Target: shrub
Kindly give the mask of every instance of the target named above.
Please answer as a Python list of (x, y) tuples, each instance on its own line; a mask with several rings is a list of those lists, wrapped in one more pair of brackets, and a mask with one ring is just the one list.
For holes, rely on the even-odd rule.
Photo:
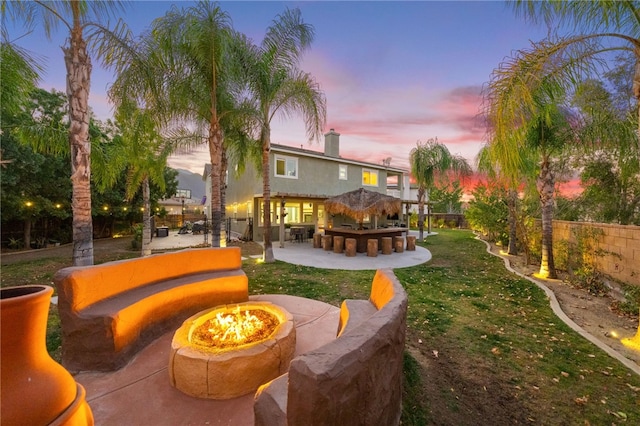
[(508, 242), (508, 210), (506, 202), (506, 192), (498, 188), (491, 188), (485, 185), (478, 185), (474, 190), (472, 194), (474, 199), (469, 204), (469, 206), (465, 212), (465, 217), (471, 229), (481, 233), (489, 238), (489, 240), (504, 244)]

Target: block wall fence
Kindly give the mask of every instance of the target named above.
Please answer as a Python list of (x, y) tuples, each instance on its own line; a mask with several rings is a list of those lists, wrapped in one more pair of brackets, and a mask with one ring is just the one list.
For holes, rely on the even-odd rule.
[(625, 283), (640, 286), (640, 226), (582, 222), (560, 221), (553, 220), (553, 237), (555, 242), (561, 241), (576, 242), (575, 230), (588, 227), (603, 230), (602, 234), (598, 241), (598, 247), (603, 250), (618, 255), (605, 254), (597, 260), (598, 269), (602, 272)]

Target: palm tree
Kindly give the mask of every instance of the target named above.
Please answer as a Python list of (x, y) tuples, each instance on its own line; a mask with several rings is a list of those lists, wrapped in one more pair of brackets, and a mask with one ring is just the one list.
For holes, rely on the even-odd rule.
[(114, 1), (79, 1), (35, 1), (3, 2), (3, 13), (7, 4), (7, 10), (16, 18), (32, 26), (37, 19), (41, 19), (46, 35), (50, 38), (52, 31), (61, 23), (69, 32), (68, 44), (62, 48), (67, 72), (67, 90), (69, 101), (69, 143), (71, 155), (71, 177), (73, 192), (72, 199), (73, 221), (73, 265), (78, 266), (93, 265), (93, 229), (91, 211), (91, 195), (90, 186), (91, 164), (90, 158), (91, 144), (89, 137), (89, 110), (88, 99), (90, 90), (91, 64), (88, 48), (91, 37), (85, 38), (84, 32), (91, 26), (97, 29), (92, 35), (97, 35), (102, 27), (99, 21), (122, 9), (121, 3)]
[[(423, 242), (424, 222), (424, 211), (425, 195), (428, 200), (430, 191), (434, 186), (437, 175), (450, 171), (459, 176), (467, 176), (471, 174), (471, 168), (467, 161), (463, 157), (451, 154), (446, 146), (438, 142), (437, 138), (433, 139), (429, 139), (426, 143), (418, 142), (416, 147), (410, 152), (410, 156), (411, 172), (418, 185), (418, 211), (419, 241)], [(431, 233), (430, 209), (428, 207), (428, 234)]]
[(2, 30), (2, 41), (0, 44), (0, 76), (0, 104), (2, 108), (3, 121), (10, 116), (17, 115), (28, 98), (30, 92), (34, 89), (39, 78), (38, 72), (41, 71), (38, 64), (30, 57), (28, 53), (12, 43), (7, 39), (7, 35), (4, 28)]
[[(491, 103), (502, 110), (496, 131), (499, 136), (508, 133), (513, 123), (519, 122), (518, 116), (533, 105), (534, 101), (531, 95), (545, 78), (552, 78), (567, 89), (576, 89), (581, 83), (585, 73), (595, 71), (606, 63), (612, 51), (621, 51), (633, 56), (635, 64), (640, 63), (640, 18), (640, 8), (636, 2), (628, 1), (584, 1), (518, 0), (511, 3), (515, 12), (534, 22), (543, 21), (550, 28), (561, 26), (575, 29), (579, 33), (567, 37), (551, 39), (533, 45), (530, 50), (518, 52), (517, 60), (522, 64), (517, 71), (508, 64), (504, 69), (511, 74), (512, 78), (504, 81), (501, 88), (494, 87), (494, 98)], [(633, 78), (632, 95), (640, 103), (640, 67), (636, 65)], [(615, 144), (633, 144), (637, 149), (640, 145), (637, 137), (614, 141)], [(640, 134), (640, 120), (636, 116), (635, 123)]]
[[(511, 105), (514, 100), (510, 98), (504, 99), (500, 97), (501, 93), (498, 88), (503, 88), (504, 80), (516, 79), (513, 70), (529, 69), (526, 61), (516, 60), (512, 65), (512, 69), (505, 67), (500, 69), (500, 77), (492, 81), (490, 88), (494, 90), (490, 95), (491, 100), (488, 116), (488, 122), (493, 124), (492, 130), (491, 149), (495, 160), (500, 164), (505, 175), (513, 182), (523, 169), (523, 151), (533, 151), (539, 160), (537, 170), (536, 185), (542, 212), (542, 257), (539, 276), (546, 278), (556, 278), (556, 274), (553, 253), (553, 237), (552, 226), (556, 172), (560, 169), (554, 161), (574, 137), (574, 132), (569, 122), (568, 111), (560, 107), (564, 95), (562, 85), (550, 77), (539, 79), (525, 72), (525, 79), (530, 76), (536, 83), (522, 89), (530, 99), (531, 104)], [(507, 133), (506, 125), (503, 121), (509, 114), (512, 119)]]
[(109, 53), (108, 66), (115, 68), (117, 78), (108, 93), (117, 107), (132, 102), (155, 119), (155, 126), (172, 144), (172, 151), (185, 150), (204, 143), (208, 143), (212, 168), (211, 178), (212, 192), (212, 247), (220, 247), (221, 213), (221, 185), (223, 177), (223, 132), (221, 121), (226, 104), (222, 102), (227, 96), (224, 84), (227, 68), (225, 59), (226, 45), (233, 34), (230, 24), (229, 16), (213, 3), (202, 1), (188, 8), (179, 8), (175, 5), (163, 16), (154, 20), (150, 30), (143, 33), (136, 41), (128, 32), (126, 37), (113, 37), (103, 40), (101, 51)]
[(271, 238), (271, 212), (269, 155), (270, 151), (271, 121), (279, 113), (290, 116), (296, 113), (302, 114), (306, 125), (307, 135), (311, 139), (320, 137), (326, 118), (326, 100), (318, 84), (311, 75), (300, 70), (298, 66), (302, 55), (312, 42), (314, 35), (312, 26), (303, 22), (300, 11), (296, 9), (288, 9), (282, 14), (277, 16), (269, 28), (260, 46), (248, 45), (241, 60), (244, 65), (248, 81), (249, 101), (254, 107), (254, 121), (262, 150), (264, 249), (264, 262), (274, 262)]
[(118, 166), (111, 164), (109, 169), (117, 173), (125, 169), (127, 173), (126, 188), (126, 198), (130, 201), (141, 188), (143, 196), (143, 220), (142, 257), (151, 254), (149, 246), (151, 239), (151, 217), (150, 182), (154, 182), (162, 192), (165, 188), (164, 172), (169, 155), (173, 152), (173, 145), (171, 141), (162, 137), (158, 132), (154, 115), (151, 111), (139, 109), (132, 104), (122, 104), (116, 114), (116, 119), (121, 128), (120, 143), (115, 156), (120, 159)]
[[(518, 150), (520, 168), (517, 173), (510, 175), (505, 172), (504, 168), (501, 164), (502, 159), (495, 153), (498, 144), (487, 143), (481, 149), (476, 158), (476, 162), (478, 171), (486, 173), (490, 179), (495, 180), (499, 185), (507, 190), (507, 205), (509, 214), (508, 218), (509, 232), (508, 254), (513, 255), (518, 255), (518, 250), (517, 237), (519, 224), (518, 219), (518, 190), (522, 185), (535, 178), (536, 170), (536, 151), (523, 149)], [(529, 260), (528, 250), (526, 242), (526, 235), (524, 229), (521, 229), (521, 236), (525, 239), (524, 244), (527, 261)]]
[(517, 255), (517, 191), (514, 187), (514, 185), (510, 185), (507, 179), (501, 175), (499, 164), (495, 163), (491, 157), (491, 144), (485, 144), (476, 156), (476, 164), (478, 171), (486, 173), (490, 179), (494, 180), (502, 187), (507, 188), (508, 192), (507, 205), (509, 214), (508, 218), (509, 232), (508, 255)]

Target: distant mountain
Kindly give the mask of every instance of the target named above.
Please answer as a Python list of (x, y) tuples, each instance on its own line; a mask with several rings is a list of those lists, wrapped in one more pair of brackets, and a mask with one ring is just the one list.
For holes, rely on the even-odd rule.
[(178, 172), (177, 181), (178, 179), (178, 189), (186, 189), (191, 190), (191, 199), (199, 203), (202, 199), (206, 192), (205, 189), (205, 182), (201, 174), (191, 172), (191, 171), (183, 169), (176, 169)]

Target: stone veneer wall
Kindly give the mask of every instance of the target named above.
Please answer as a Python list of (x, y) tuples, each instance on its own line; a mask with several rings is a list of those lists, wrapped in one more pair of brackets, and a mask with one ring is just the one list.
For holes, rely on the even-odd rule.
[(391, 426), (399, 424), (402, 408), (403, 357), (406, 329), (407, 294), (391, 270), (378, 270), (374, 279), (369, 301), (375, 306), (374, 313), (352, 329), (347, 323), (344, 333), (333, 341), (313, 351), (300, 355), (292, 360), (288, 374), (281, 376), (259, 390), (255, 400), (256, 425), (274, 426), (379, 425)]
[(617, 255), (604, 254), (597, 261), (599, 271), (625, 283), (640, 286), (640, 226), (597, 223), (562, 221), (553, 220), (553, 236), (555, 242), (565, 240), (574, 243), (576, 239), (573, 230), (588, 227), (600, 229), (604, 232), (599, 240), (598, 247), (603, 250)]
[(288, 404), (288, 425), (398, 425), (401, 413), (403, 355), (406, 327), (407, 296), (394, 274), (390, 271), (378, 272), (373, 283), (371, 300), (375, 305), (377, 300), (385, 298), (389, 301), (367, 320), (356, 328), (348, 331), (332, 342), (318, 349), (295, 358), (291, 363), (289, 373)]

